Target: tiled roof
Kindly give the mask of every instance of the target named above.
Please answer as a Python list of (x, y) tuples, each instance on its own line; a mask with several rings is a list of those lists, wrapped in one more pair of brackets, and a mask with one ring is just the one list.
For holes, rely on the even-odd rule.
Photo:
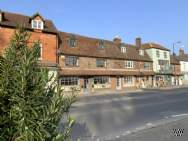
[[(60, 51), (62, 54), (69, 55), (85, 56), (90, 57), (110, 58), (113, 59), (120, 59), (135, 60), (152, 62), (152, 61), (146, 52), (145, 52), (143, 56), (139, 55), (139, 52), (137, 47), (133, 45), (123, 43), (122, 45), (126, 47), (126, 53), (121, 53), (120, 47), (112, 41), (104, 40), (104, 49), (99, 49), (98, 46), (99, 42), (103, 39), (99, 39), (87, 37), (70, 33), (60, 32), (59, 34), (62, 41), (61, 45), (60, 46)], [(73, 48), (69, 47), (67, 41), (68, 43), (69, 38), (73, 36), (77, 41), (77, 46)]]
[(170, 63), (173, 64), (180, 65), (180, 63), (177, 56), (173, 55), (171, 55), (170, 58)]
[(105, 70), (89, 69), (67, 69), (63, 68), (65, 69), (61, 69), (59, 72), (60, 75), (69, 76), (89, 76), (93, 75), (104, 76), (104, 75), (106, 76), (110, 76), (123, 75), (121, 76), (128, 75), (133, 75), (137, 76), (142, 75), (154, 75), (154, 72), (152, 71), (138, 72), (140, 71), (131, 71), (115, 70), (107, 70), (103, 69)]
[(170, 50), (166, 48), (159, 44), (155, 43), (144, 43), (146, 44), (142, 44), (142, 48), (147, 49), (153, 48), (163, 50), (170, 51)]
[(178, 58), (180, 61), (184, 61), (188, 62), (188, 54), (183, 54), (185, 55), (179, 55)]
[[(7, 12), (3, 12), (1, 11), (3, 15), (3, 21), (1, 22), (0, 23), (1, 26), (5, 26), (14, 27), (14, 28), (18, 26), (19, 25), (24, 25), (27, 29), (34, 30), (31, 27), (31, 19), (32, 19), (31, 17), (19, 14), (11, 13)], [(44, 29), (41, 31), (46, 32), (53, 33), (57, 33), (57, 30), (55, 26), (51, 20), (46, 19), (45, 21), (44, 19)]]

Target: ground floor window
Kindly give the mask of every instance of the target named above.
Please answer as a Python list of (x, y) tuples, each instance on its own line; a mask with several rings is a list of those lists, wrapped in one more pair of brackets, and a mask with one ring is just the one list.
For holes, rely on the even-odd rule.
[(97, 76), (95, 77), (94, 78), (94, 84), (105, 84), (109, 82), (109, 77), (105, 76)]
[(124, 84), (133, 84), (133, 76), (125, 76), (124, 79)]
[(65, 86), (78, 85), (78, 79), (79, 81), (78, 77), (61, 77), (60, 82), (61, 85)]

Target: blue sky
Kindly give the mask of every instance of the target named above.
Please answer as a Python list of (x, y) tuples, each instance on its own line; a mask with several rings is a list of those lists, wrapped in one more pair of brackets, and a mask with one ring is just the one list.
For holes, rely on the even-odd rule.
[(187, 38), (188, 34), (188, 1), (186, 0), (1, 0), (0, 5), (1, 10), (25, 14), (30, 15), (34, 14), (36, 11), (40, 12), (43, 17), (53, 20), (57, 28), (62, 31), (70, 32), (88, 36), (111, 40), (112, 40), (115, 35), (119, 35), (125, 43), (134, 43), (135, 37), (141, 37), (143, 42), (147, 42), (150, 41), (160, 43), (168, 48), (172, 49), (172, 44), (177, 41), (181, 41), (183, 43), (176, 45), (176, 53), (180, 47), (184, 46), (184, 48), (188, 53), (188, 42)]

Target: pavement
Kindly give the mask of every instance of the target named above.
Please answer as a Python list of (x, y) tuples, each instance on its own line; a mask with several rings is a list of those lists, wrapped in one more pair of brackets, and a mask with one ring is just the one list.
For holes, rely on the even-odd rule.
[[(76, 123), (73, 128), (72, 135), (72, 141), (77, 141), (78, 138), (82, 141), (108, 141), (115, 140), (113, 141), (126, 140), (136, 140), (130, 135), (146, 130), (154, 129), (153, 127), (160, 125), (164, 125), (171, 121), (176, 120), (188, 115), (188, 88), (176, 88), (172, 89), (143, 90), (142, 92), (134, 92), (127, 94), (120, 94), (106, 95), (86, 97), (79, 97), (79, 99), (72, 107), (70, 111), (71, 116), (76, 119)], [(150, 140), (154, 141), (157, 139), (152, 134)], [(145, 138), (143, 133), (142, 135), (138, 134), (139, 138), (143, 137), (143, 139)], [(157, 132), (156, 134), (162, 135)], [(186, 128), (182, 126), (181, 128)], [(150, 129), (147, 127), (152, 127)]]

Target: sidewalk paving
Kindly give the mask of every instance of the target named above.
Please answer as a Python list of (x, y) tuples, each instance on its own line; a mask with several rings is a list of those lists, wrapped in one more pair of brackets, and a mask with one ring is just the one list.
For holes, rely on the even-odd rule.
[(187, 141), (188, 139), (188, 117), (180, 119), (176, 120), (173, 120), (173, 121), (149, 128), (141, 130), (140, 131), (116, 138), (117, 139), (109, 140), (110, 141)]

